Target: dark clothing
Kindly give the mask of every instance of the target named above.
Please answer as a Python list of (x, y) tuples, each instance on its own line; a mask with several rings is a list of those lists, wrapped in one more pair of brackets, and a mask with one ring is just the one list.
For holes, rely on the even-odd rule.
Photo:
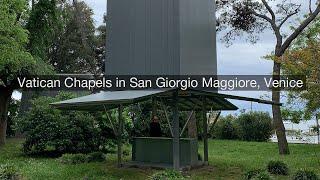
[(156, 122), (151, 122), (150, 125), (150, 137), (161, 137), (162, 134), (160, 124)]

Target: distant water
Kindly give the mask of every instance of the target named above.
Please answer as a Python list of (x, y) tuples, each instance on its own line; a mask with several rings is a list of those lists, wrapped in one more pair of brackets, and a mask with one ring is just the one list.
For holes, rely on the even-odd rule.
[[(318, 137), (316, 136), (303, 136), (302, 138), (294, 136), (286, 136), (287, 138), (288, 143), (303, 144), (318, 144)], [(277, 139), (275, 135), (274, 135), (269, 139), (273, 142), (277, 142)]]
[[(294, 143), (313, 144), (318, 144), (318, 137), (315, 132), (313, 134), (311, 130), (313, 126), (316, 126), (316, 122), (315, 120), (311, 120), (309, 121), (303, 121), (298, 124), (293, 123), (289, 121), (286, 121), (284, 122), (286, 130), (287, 130), (287, 139), (288, 143)], [(277, 142), (277, 138), (276, 138), (275, 134), (269, 139), (273, 142)]]

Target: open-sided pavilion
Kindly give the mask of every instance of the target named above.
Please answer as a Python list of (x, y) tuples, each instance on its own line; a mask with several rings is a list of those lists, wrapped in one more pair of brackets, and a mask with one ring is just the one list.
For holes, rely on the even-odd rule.
[[(185, 91), (177, 89), (168, 89), (164, 90), (140, 90), (103, 92), (51, 104), (53, 106), (59, 109), (68, 110), (97, 111), (106, 111), (107, 115), (109, 110), (114, 109), (118, 109), (118, 128), (114, 128), (118, 144), (118, 165), (120, 168), (123, 164), (122, 159), (122, 135), (124, 122), (122, 117), (123, 107), (150, 100), (159, 102), (163, 108), (171, 132), (172, 138), (163, 138), (158, 141), (159, 139), (154, 138), (153, 141), (154, 146), (165, 141), (166, 146), (160, 145), (167, 148), (166, 151), (159, 152), (155, 157), (151, 157), (147, 160), (143, 157), (136, 157), (140, 155), (146, 156), (149, 151), (142, 146), (150, 145), (150, 138), (148, 143), (140, 143), (141, 147), (134, 147), (133, 151), (134, 153), (132, 159), (134, 164), (157, 167), (168, 167), (178, 170), (182, 168), (196, 166), (202, 164), (208, 164), (208, 129), (207, 112), (213, 110), (218, 111), (235, 110), (239, 109), (235, 105), (228, 101), (228, 99), (232, 99), (248, 101), (266, 104), (271, 104), (282, 105), (259, 99), (236, 96), (207, 91), (193, 90), (190, 89)], [(197, 158), (197, 139), (194, 139), (182, 147), (185, 143), (181, 137), (182, 134), (186, 127), (186, 126), (190, 119), (190, 116), (185, 125), (180, 133), (179, 120), (179, 111), (195, 111), (202, 112), (203, 138), (204, 149), (203, 154), (203, 161), (199, 162)], [(172, 107), (172, 120), (170, 120), (165, 107), (169, 106)], [(184, 148), (190, 146), (192, 147), (186, 153)], [(167, 161), (160, 163), (160, 159), (167, 159)], [(111, 125), (115, 124), (109, 118)]]

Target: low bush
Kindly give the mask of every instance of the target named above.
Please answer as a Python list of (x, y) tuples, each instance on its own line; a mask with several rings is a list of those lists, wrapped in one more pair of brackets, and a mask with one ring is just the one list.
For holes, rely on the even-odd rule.
[(279, 175), (288, 175), (289, 171), (288, 167), (287, 166), (284, 162), (280, 161), (270, 161), (267, 166), (268, 172), (272, 174)]
[(292, 179), (295, 180), (318, 180), (320, 179), (318, 175), (315, 172), (307, 170), (301, 170), (297, 171), (293, 176)]
[(229, 116), (223, 117), (221, 117), (213, 128), (211, 133), (213, 137), (220, 139), (236, 139), (238, 138), (237, 131), (235, 124), (236, 117), (230, 115)]
[(238, 135), (241, 140), (248, 141), (259, 141), (257, 142), (265, 141), (269, 140), (272, 134), (272, 120), (269, 114), (268, 113), (260, 112), (250, 112), (248, 113), (244, 113), (240, 114), (236, 120), (236, 122), (238, 125)]
[(264, 141), (268, 141), (272, 134), (272, 123), (271, 125), (272, 119), (268, 113), (260, 112), (250, 112), (248, 113), (243, 113), (238, 116), (234, 116), (230, 115), (225, 117), (221, 117), (216, 124), (212, 127), (210, 129), (211, 136), (214, 138), (223, 139), (235, 139), (247, 141), (257, 141), (259, 142)]
[(79, 153), (77, 154), (63, 154), (59, 159), (60, 162), (64, 164), (79, 164), (89, 162), (102, 162), (106, 160), (106, 157), (104, 153), (100, 152), (92, 152), (94, 153), (84, 154)]
[(100, 152), (94, 152), (87, 155), (87, 161), (90, 162), (101, 162), (105, 161), (106, 157), (104, 153)]
[(56, 152), (62, 153), (85, 153), (98, 150), (98, 134), (99, 130), (95, 128), (96, 124), (92, 115), (86, 112), (68, 111), (61, 111), (50, 106), (50, 103), (77, 97), (69, 93), (62, 93), (55, 97), (40, 97), (31, 101), (32, 107), (21, 120), (19, 124), (21, 131), (26, 134), (26, 141), (24, 142), (23, 149), (26, 154), (41, 154), (45, 152), (49, 149)]
[(162, 171), (154, 174), (148, 179), (152, 180), (183, 180), (185, 179), (183, 175), (180, 172), (172, 170), (165, 170), (167, 171)]
[(76, 153), (88, 153), (98, 151), (106, 152), (114, 147), (115, 141), (114, 142), (115, 137), (114, 133), (107, 118), (101, 113), (94, 113), (74, 111), (62, 111), (51, 107), (49, 103), (52, 103), (76, 97), (76, 95), (69, 93), (65, 93), (61, 92), (55, 97), (39, 97), (31, 101), (32, 105), (29, 111), (25, 115), (24, 117), (20, 118), (18, 123), (20, 131), (26, 135), (26, 140), (23, 145), (24, 153), (34, 155), (42, 155), (49, 151), (54, 154), (58, 154), (59, 155), (67, 153), (75, 154)]
[(271, 180), (271, 178), (269, 174), (267, 172), (263, 171), (264, 172), (261, 172), (256, 175), (252, 178), (250, 179), (253, 180)]
[(264, 170), (260, 169), (256, 169), (248, 171), (244, 174), (244, 179), (247, 180), (267, 180), (271, 179), (270, 175)]
[(246, 172), (245, 171), (244, 178), (246, 180), (250, 180), (254, 177), (256, 176), (264, 170), (258, 169), (253, 169), (255, 170), (250, 170)]
[(19, 179), (19, 175), (18, 172), (14, 166), (9, 164), (4, 164), (0, 165), (0, 179), (3, 180), (15, 180)]
[(63, 154), (59, 159), (60, 162), (64, 164), (79, 164), (83, 163), (88, 162), (88, 160), (87, 155), (83, 154)]

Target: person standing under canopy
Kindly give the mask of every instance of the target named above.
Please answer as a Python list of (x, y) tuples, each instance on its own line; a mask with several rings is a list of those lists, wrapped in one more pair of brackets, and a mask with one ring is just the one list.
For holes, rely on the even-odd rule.
[(161, 127), (159, 121), (159, 117), (157, 116), (153, 116), (152, 121), (150, 124), (150, 137), (161, 137), (162, 135)]

